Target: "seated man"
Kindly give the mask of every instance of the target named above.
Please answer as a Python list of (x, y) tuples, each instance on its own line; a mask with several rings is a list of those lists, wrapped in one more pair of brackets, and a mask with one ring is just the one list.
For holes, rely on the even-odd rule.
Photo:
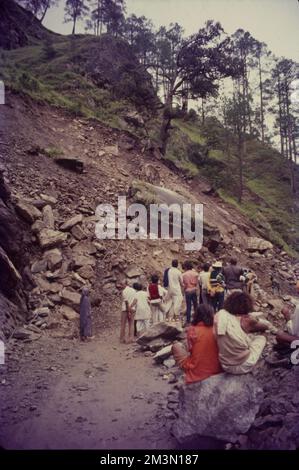
[(282, 346), (285, 345), (286, 347), (290, 345), (294, 340), (299, 339), (299, 303), (294, 307), (284, 306), (281, 312), (283, 314), (286, 321), (286, 326), (285, 331), (278, 331), (276, 337), (277, 343)]
[(253, 311), (253, 303), (252, 299), (247, 293), (239, 292), (234, 292), (225, 300), (224, 308), (217, 313), (215, 317), (215, 331), (219, 352), (219, 356), (220, 362), (224, 371), (234, 374), (242, 374), (249, 373), (257, 363), (266, 344), (266, 338), (260, 335), (252, 338), (248, 333), (261, 332), (268, 330), (268, 326), (259, 321), (255, 318), (249, 316), (249, 313)]
[(185, 380), (187, 384), (203, 380), (211, 376), (221, 372), (221, 368), (218, 356), (218, 349), (213, 330), (214, 311), (212, 307), (204, 304), (200, 304), (197, 309), (191, 326), (187, 329), (187, 338), (189, 354), (183, 344), (178, 342), (174, 343), (172, 349), (173, 355), (177, 363), (185, 372)]

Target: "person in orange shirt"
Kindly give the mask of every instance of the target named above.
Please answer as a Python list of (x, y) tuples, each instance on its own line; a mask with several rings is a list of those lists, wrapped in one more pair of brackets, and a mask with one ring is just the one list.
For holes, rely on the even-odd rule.
[(214, 315), (214, 311), (212, 307), (201, 303), (198, 307), (191, 326), (187, 330), (187, 339), (189, 354), (183, 344), (179, 342), (174, 342), (172, 349), (173, 356), (177, 363), (185, 372), (185, 382), (188, 384), (203, 380), (222, 371), (218, 355), (218, 348), (213, 329)]

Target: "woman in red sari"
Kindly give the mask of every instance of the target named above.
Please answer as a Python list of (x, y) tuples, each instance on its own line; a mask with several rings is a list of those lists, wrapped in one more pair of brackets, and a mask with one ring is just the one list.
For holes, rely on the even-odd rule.
[(183, 343), (175, 342), (172, 349), (173, 355), (177, 363), (185, 372), (185, 380), (187, 384), (203, 380), (211, 376), (222, 372), (218, 356), (218, 348), (213, 329), (214, 311), (212, 307), (201, 303), (198, 307), (191, 326), (187, 330), (187, 340), (189, 355)]

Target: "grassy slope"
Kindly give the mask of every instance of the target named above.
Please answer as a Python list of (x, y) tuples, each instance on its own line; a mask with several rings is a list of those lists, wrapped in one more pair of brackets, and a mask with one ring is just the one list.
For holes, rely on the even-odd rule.
[(126, 125), (120, 117), (121, 112), (130, 109), (130, 103), (128, 99), (114, 96), (112, 88), (108, 86), (98, 87), (86, 74), (82, 73), (82, 65), (88, 58), (92, 47), (100, 48), (100, 39), (89, 36), (70, 37), (56, 36), (48, 49), (45, 42), (37, 45), (6, 51), (0, 51), (0, 76), (4, 81), (7, 87), (17, 92), (28, 95), (36, 101), (46, 102), (54, 106), (63, 108), (75, 116), (83, 116), (89, 118), (95, 118), (114, 127), (122, 128)]
[[(236, 148), (233, 143), (229, 156), (225, 150), (225, 144), (221, 144), (221, 136), (209, 145), (208, 155), (202, 155), (197, 160), (193, 158), (191, 149), (195, 144), (201, 152), (207, 143), (205, 132), (197, 122), (174, 120), (167, 154), (167, 158), (176, 162), (177, 166), (187, 171), (192, 176), (200, 175), (208, 178), (217, 189), (220, 196), (227, 202), (236, 207), (253, 221), (261, 235), (281, 246), (291, 254), (296, 256), (299, 250), (298, 242), (299, 238), (299, 218), (298, 207), (291, 192), (287, 166), (278, 152), (270, 146), (255, 140), (247, 141), (245, 168), (245, 186), (243, 202), (239, 204), (237, 197), (238, 177), (238, 161), (236, 157)], [(220, 131), (215, 129), (215, 135)]]

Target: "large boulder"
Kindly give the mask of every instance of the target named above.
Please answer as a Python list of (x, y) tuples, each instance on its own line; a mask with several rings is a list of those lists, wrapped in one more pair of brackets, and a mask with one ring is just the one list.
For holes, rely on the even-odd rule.
[(251, 252), (258, 251), (259, 253), (263, 253), (269, 250), (273, 249), (273, 247), (272, 243), (268, 241), (261, 238), (255, 237), (249, 237), (247, 241), (247, 250)]
[(174, 435), (179, 442), (182, 443), (193, 441), (203, 436), (210, 437), (229, 442), (235, 442), (240, 434), (246, 433), (252, 424), (257, 414), (263, 398), (263, 392), (261, 388), (251, 375), (243, 375), (237, 376), (223, 373), (209, 377), (206, 380), (182, 386), (180, 390), (179, 399), (179, 416), (174, 425), (173, 430)]
[(63, 289), (60, 294), (62, 300), (66, 305), (71, 307), (77, 311), (79, 310), (81, 296), (78, 293), (70, 291), (66, 289)]
[(146, 346), (152, 341), (158, 338), (162, 338), (166, 340), (174, 340), (181, 335), (183, 331), (182, 329), (164, 322), (161, 322), (154, 325), (148, 329), (138, 338), (137, 342), (142, 346)]

